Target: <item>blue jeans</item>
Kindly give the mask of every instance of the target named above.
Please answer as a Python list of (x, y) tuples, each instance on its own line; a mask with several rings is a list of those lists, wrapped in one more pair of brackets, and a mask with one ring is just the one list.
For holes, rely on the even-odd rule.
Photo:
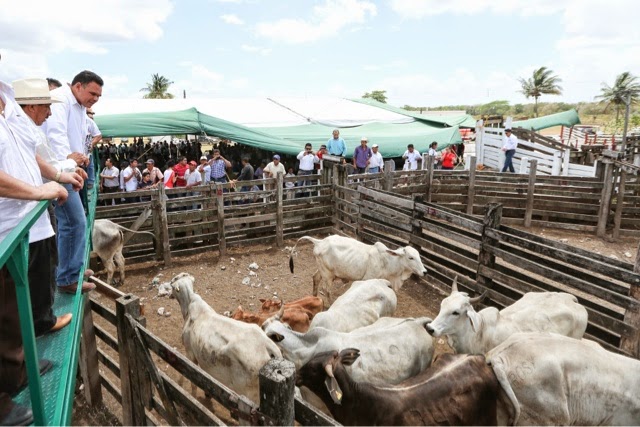
[(73, 190), (71, 184), (63, 184), (68, 192), (68, 199), (62, 206), (55, 202), (55, 214), (58, 226), (57, 233), (58, 261), (56, 276), (56, 284), (59, 286), (66, 286), (77, 282), (79, 278), (79, 273), (84, 263), (86, 226), (86, 218), (84, 209), (82, 205), (79, 193)]
[(369, 173), (378, 173), (380, 172), (380, 168), (378, 167), (370, 167), (369, 169)]
[(506, 150), (505, 153), (506, 157), (504, 165), (501, 172), (506, 172), (508, 168), (511, 173), (515, 173), (515, 170), (512, 162), (516, 151), (515, 149), (511, 150)]

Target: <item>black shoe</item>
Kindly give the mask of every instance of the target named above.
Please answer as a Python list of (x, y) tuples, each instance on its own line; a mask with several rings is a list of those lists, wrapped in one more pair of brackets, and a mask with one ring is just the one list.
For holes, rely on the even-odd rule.
[[(39, 372), (40, 376), (44, 375), (53, 367), (53, 363), (49, 360), (45, 359), (41, 359), (39, 362)], [(25, 378), (25, 381), (19, 385), (15, 392), (11, 393), (11, 398), (18, 394), (28, 386), (28, 378)]]
[(32, 410), (24, 406), (16, 404), (13, 404), (11, 409), (9, 413), (2, 419), (0, 419), (0, 425), (5, 426), (26, 426), (32, 424), (34, 420)]

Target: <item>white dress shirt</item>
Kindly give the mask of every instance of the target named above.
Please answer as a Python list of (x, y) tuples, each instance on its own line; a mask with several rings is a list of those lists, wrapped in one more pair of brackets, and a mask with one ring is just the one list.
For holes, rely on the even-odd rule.
[[(4, 117), (0, 115), (0, 170), (15, 178), (33, 186), (39, 186), (43, 184), (40, 170), (36, 161), (35, 141), (31, 138), (32, 134), (29, 128), (29, 119), (19, 105), (15, 102), (13, 89), (7, 84), (0, 80), (0, 96), (6, 104)], [(37, 206), (37, 201), (22, 200), (0, 197), (0, 243), (12, 231), (27, 214)], [(29, 234), (29, 242), (34, 243), (53, 236), (54, 232), (50, 222), (48, 211), (45, 210), (32, 227)]]
[(421, 159), (421, 155), (418, 151), (414, 149), (414, 151), (410, 153), (407, 149), (403, 155), (403, 156), (409, 163), (409, 170), (417, 170), (417, 167), (418, 159)]
[(136, 191), (138, 187), (139, 182), (138, 180), (139, 176), (134, 176), (130, 178), (128, 181), (124, 181), (125, 180), (124, 179), (129, 178), (132, 174), (135, 175), (136, 170), (135, 172), (131, 167), (132, 166), (128, 166), (123, 172), (122, 177), (124, 178), (123, 180), (125, 189), (128, 192)]
[(185, 174), (186, 184), (187, 186), (191, 186), (198, 185), (202, 182), (202, 178), (201, 174), (197, 169), (192, 172), (188, 169)]
[(518, 140), (516, 136), (512, 134), (510, 136), (506, 136), (506, 133), (503, 140), (504, 141), (503, 146), (504, 150), (514, 150), (516, 149), (518, 144)]
[(314, 170), (314, 165), (319, 162), (319, 158), (314, 154), (309, 154), (305, 151), (301, 151), (297, 156), (297, 158), (300, 162), (299, 169), (305, 171)]
[[(24, 117), (28, 118), (28, 127), (32, 134), (31, 139), (36, 142), (36, 153), (47, 163), (54, 167), (57, 171), (66, 172), (74, 172), (78, 164), (72, 159), (66, 159), (62, 161), (58, 160), (50, 144), (46, 135), (42, 129), (36, 125), (30, 117), (25, 114)], [(43, 178), (44, 181), (48, 182), (49, 181)]]
[(382, 172), (384, 165), (383, 157), (379, 151), (375, 153), (372, 152), (372, 156), (369, 163), (369, 168), (379, 167)]
[(114, 166), (110, 168), (104, 168), (101, 174), (109, 176), (116, 178), (105, 178), (103, 182), (105, 187), (111, 188), (120, 186), (119, 181), (119, 169)]
[(87, 134), (87, 123), (86, 108), (79, 104), (73, 94), (69, 85), (63, 85), (62, 87), (52, 90), (51, 94), (63, 102), (51, 104), (51, 110), (52, 114), (42, 126), (49, 140), (58, 160), (62, 160), (66, 159), (68, 155), (74, 152), (85, 153), (85, 142)]

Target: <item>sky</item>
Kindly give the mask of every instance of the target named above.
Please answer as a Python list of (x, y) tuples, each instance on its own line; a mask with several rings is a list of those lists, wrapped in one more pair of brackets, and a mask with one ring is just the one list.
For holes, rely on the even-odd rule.
[(374, 90), (386, 90), (389, 104), (433, 107), (442, 105), (479, 104), (501, 99), (513, 103), (530, 103), (520, 92), (519, 77), (530, 77), (534, 69), (545, 65), (561, 78), (562, 96), (543, 96), (540, 101), (559, 102), (593, 101), (603, 83), (612, 84), (619, 73), (627, 71), (640, 76), (640, 1), (631, 0), (287, 0), (61, 0), (51, 3), (40, 0), (0, 0), (0, 80), (7, 82), (26, 77), (53, 77), (69, 83), (78, 72), (88, 68), (104, 78), (103, 98), (140, 98), (155, 72), (174, 82), (169, 91), (178, 97), (213, 98), (278, 97), (332, 97), (355, 98)]

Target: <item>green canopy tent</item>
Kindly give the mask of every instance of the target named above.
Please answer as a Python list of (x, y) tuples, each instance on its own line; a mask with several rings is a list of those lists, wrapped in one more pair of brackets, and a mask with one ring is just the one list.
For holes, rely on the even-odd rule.
[[(281, 154), (296, 155), (303, 149), (305, 143), (311, 142), (316, 149), (330, 138), (333, 128), (328, 126), (316, 124), (282, 127), (250, 128), (201, 113), (195, 108), (180, 111), (105, 115), (96, 117), (96, 122), (104, 137), (153, 136), (189, 134), (215, 136), (260, 149)], [(354, 149), (362, 136), (367, 136), (370, 141), (369, 145), (378, 144), (381, 154), (386, 158), (401, 156), (411, 142), (419, 152), (425, 151), (433, 140), (438, 142), (438, 149), (462, 142), (457, 127), (439, 128), (423, 122), (418, 121), (404, 124), (372, 123), (341, 129), (341, 135), (348, 144), (347, 157), (351, 157)]]
[(214, 136), (230, 140), (239, 143), (277, 152), (296, 154), (300, 151), (300, 145), (260, 131), (254, 128), (250, 128), (200, 113), (196, 108), (179, 111), (106, 115), (96, 117), (96, 123), (104, 137), (157, 136), (168, 135), (182, 135), (186, 134)]
[(438, 127), (451, 127), (455, 126), (467, 128), (475, 128), (476, 124), (476, 120), (471, 115), (467, 114), (447, 116), (426, 116), (419, 113), (392, 106), (369, 98), (360, 98), (358, 99), (351, 99), (351, 101), (388, 110), (392, 112), (410, 117), (427, 124)]
[(567, 111), (536, 118), (525, 120), (512, 122), (512, 127), (516, 128), (519, 127), (530, 130), (532, 129), (536, 131), (539, 130), (561, 125), (569, 127), (581, 123), (577, 112), (574, 108)]

